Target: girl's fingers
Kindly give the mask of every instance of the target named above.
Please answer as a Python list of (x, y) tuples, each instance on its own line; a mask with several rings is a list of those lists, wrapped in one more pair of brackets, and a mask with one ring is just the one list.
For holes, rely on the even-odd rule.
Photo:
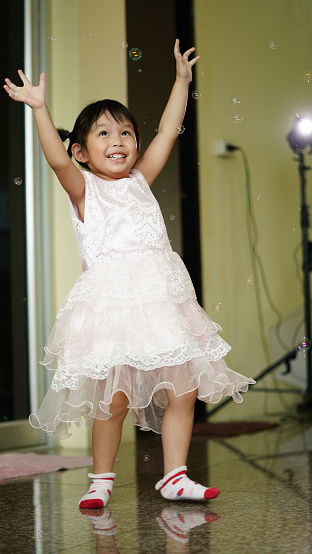
[(189, 61), (189, 63), (192, 67), (200, 58), (200, 56), (196, 56), (196, 57)]
[(41, 73), (40, 75), (39, 82), (39, 86), (44, 86), (45, 84), (45, 73)]
[(5, 88), (6, 86), (5, 90), (10, 90), (15, 92), (15, 90), (16, 92), (18, 88), (12, 81), (11, 82), (9, 78), (5, 78), (5, 84), (6, 82)]
[(24, 85), (27, 84), (31, 83), (30, 82), (22, 70), (18, 70), (19, 77), (20, 77)]
[(174, 47), (174, 54), (176, 58), (180, 55), (179, 40), (180, 39), (176, 39)]
[(191, 53), (195, 51), (195, 47), (193, 47), (184, 52), (183, 56), (184, 58), (188, 58)]

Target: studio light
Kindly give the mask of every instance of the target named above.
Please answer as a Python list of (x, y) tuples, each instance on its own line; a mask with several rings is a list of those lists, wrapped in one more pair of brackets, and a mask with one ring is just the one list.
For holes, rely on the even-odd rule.
[(296, 116), (293, 128), (291, 130), (288, 134), (287, 137), (288, 142), (293, 151), (296, 153), (302, 152), (306, 147), (310, 147), (310, 153), (312, 153), (312, 118), (306, 117), (301, 118), (300, 116)]
[[(312, 243), (309, 239), (310, 217), (307, 203), (306, 184), (306, 172), (312, 168), (305, 164), (305, 154), (312, 154), (312, 119), (308, 117), (301, 118), (298, 114), (293, 127), (286, 138), (291, 148), (297, 155), (296, 159), (300, 178), (300, 213), (302, 244), (303, 268), (304, 315), (305, 331), (305, 336), (311, 341), (312, 335), (311, 300), (310, 279), (310, 271), (312, 271)], [(298, 411), (303, 413), (312, 411), (312, 352), (310, 347), (305, 354), (307, 381), (307, 388), (305, 392), (305, 400), (297, 406)]]

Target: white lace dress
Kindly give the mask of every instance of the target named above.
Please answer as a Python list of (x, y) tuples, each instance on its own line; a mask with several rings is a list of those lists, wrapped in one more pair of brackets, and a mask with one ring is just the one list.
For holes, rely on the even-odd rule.
[(85, 221), (80, 221), (76, 205), (69, 204), (75, 234), (84, 270), (69, 293), (58, 313), (45, 349), (44, 366), (55, 371), (52, 383), (37, 414), (30, 415), (31, 425), (59, 438), (67, 438), (71, 422), (79, 425), (83, 417), (90, 428), (95, 418), (106, 419), (110, 417), (110, 405), (115, 391), (124, 391), (134, 414), (134, 423), (145, 430), (161, 431), (162, 416), (167, 404), (165, 389), (172, 389), (178, 396), (198, 388), (198, 398), (206, 402), (217, 403), (225, 396), (232, 396), (237, 403), (242, 401), (241, 391), (245, 392), (254, 381), (229, 369), (223, 359), (231, 347), (217, 334), (221, 327), (213, 322), (198, 304), (190, 277), (180, 257), (172, 250), (159, 206), (142, 174), (134, 169), (128, 177), (117, 181), (106, 181), (87, 171), (83, 172), (86, 184)]

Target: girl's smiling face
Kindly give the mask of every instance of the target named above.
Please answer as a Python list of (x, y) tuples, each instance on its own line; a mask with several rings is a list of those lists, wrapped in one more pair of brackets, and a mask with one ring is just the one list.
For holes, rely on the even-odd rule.
[(133, 127), (129, 120), (123, 119), (120, 121), (116, 121), (109, 112), (104, 112), (92, 126), (87, 137), (86, 148), (82, 150), (78, 144), (73, 146), (73, 154), (77, 161), (81, 161), (87, 164), (90, 170), (96, 175), (106, 180), (113, 180), (123, 178), (128, 176), (138, 157), (138, 147)]

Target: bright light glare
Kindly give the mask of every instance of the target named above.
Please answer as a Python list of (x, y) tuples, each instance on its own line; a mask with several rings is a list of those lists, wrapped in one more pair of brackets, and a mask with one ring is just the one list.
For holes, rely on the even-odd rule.
[(312, 134), (312, 120), (306, 118), (301, 120), (298, 123), (298, 127), (297, 127), (300, 134), (307, 136)]

